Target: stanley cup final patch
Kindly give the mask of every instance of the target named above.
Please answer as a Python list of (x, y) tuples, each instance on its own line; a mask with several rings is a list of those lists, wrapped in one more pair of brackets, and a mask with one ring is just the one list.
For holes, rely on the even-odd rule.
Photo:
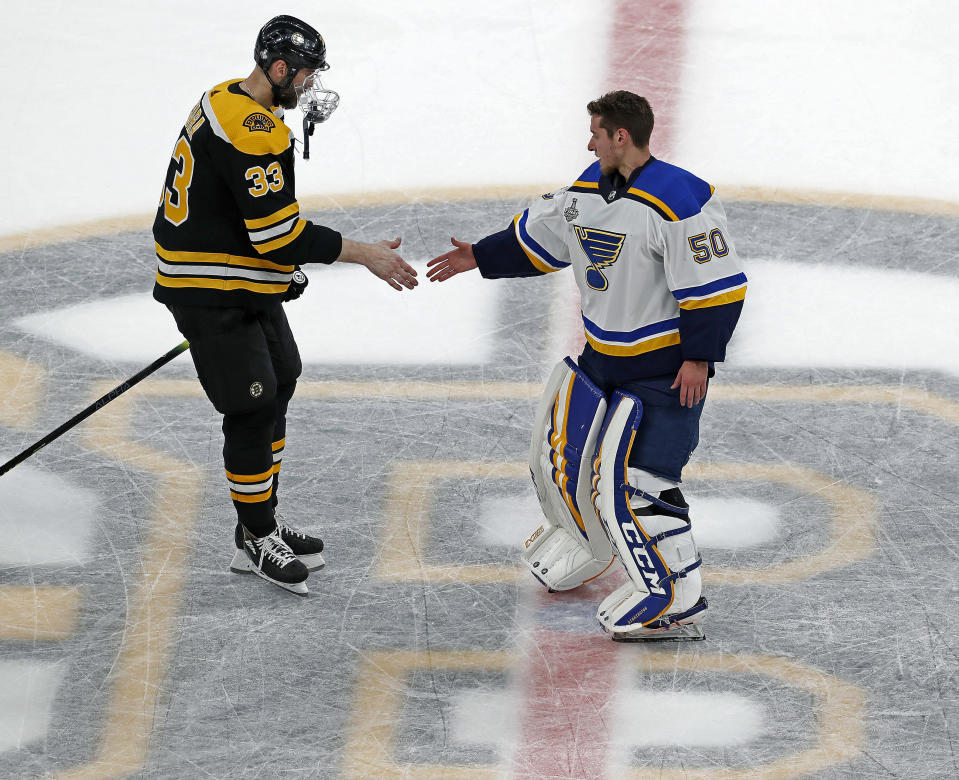
[(276, 125), (273, 119), (264, 113), (258, 112), (248, 115), (243, 122), (243, 126), (247, 127), (251, 133), (259, 131), (269, 133)]

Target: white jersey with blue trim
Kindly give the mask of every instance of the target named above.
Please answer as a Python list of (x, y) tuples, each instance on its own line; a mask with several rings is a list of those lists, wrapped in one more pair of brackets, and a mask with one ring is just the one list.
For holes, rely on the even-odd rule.
[[(534, 269), (544, 274), (572, 266), (581, 295), (583, 320), (588, 345), (607, 356), (642, 356), (682, 344), (682, 359), (720, 360), (745, 296), (747, 282), (741, 262), (729, 237), (725, 210), (711, 186), (681, 168), (653, 159), (617, 187), (594, 163), (574, 184), (540, 198), (513, 220), (516, 239)], [(721, 310), (732, 303), (736, 313), (717, 355), (715, 345), (695, 344), (701, 337), (696, 326), (681, 339), (681, 319), (684, 312), (728, 319)], [(706, 323), (702, 316), (689, 318), (691, 325)]]

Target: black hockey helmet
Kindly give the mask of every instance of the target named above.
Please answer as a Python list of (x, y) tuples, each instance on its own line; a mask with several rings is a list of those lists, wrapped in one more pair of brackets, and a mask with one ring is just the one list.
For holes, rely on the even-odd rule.
[(326, 61), (326, 47), (323, 37), (311, 26), (297, 18), (287, 15), (280, 15), (270, 20), (262, 27), (257, 35), (254, 52), (254, 61), (262, 69), (266, 72), (275, 60), (283, 59), (293, 73), (303, 68), (325, 71), (330, 67)]

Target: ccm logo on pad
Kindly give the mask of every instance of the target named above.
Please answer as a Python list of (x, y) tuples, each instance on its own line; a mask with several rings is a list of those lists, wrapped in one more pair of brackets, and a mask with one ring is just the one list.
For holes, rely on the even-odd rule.
[(664, 589), (659, 586), (659, 579), (654, 565), (645, 546), (644, 545), (634, 524), (626, 522), (621, 522), (621, 529), (642, 577), (651, 594), (666, 595)]

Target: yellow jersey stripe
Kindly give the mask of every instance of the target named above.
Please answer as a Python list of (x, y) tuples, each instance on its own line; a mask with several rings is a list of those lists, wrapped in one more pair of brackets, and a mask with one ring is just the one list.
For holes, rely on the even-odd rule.
[[(286, 235), (265, 243), (256, 245), (255, 248), (259, 253), (264, 253), (284, 247), (296, 239), (303, 231), (307, 223), (305, 220), (300, 219), (292, 231)], [(290, 271), (294, 270), (291, 266)]]
[(739, 301), (744, 300), (746, 292), (746, 285), (739, 289), (701, 300), (691, 300), (685, 301), (679, 304), (680, 309), (689, 310), (723, 305)]
[(518, 223), (523, 214), (517, 214), (514, 218), (514, 232), (521, 248), (535, 268), (543, 273), (550, 273), (561, 269), (549, 265), (529, 250), (520, 237), (520, 232), (518, 228)]
[(628, 193), (638, 196), (653, 203), (667, 214), (672, 221), (679, 221), (678, 217), (664, 202), (652, 195), (636, 188), (629, 188)]
[(611, 344), (598, 341), (586, 331), (586, 339), (594, 349), (601, 353), (614, 356), (635, 356), (678, 344), (680, 343), (680, 337), (678, 333), (671, 333), (633, 345)]
[(249, 220), (244, 220), (246, 226), (248, 230), (252, 230), (267, 227), (299, 213), (299, 207), (298, 202), (294, 201), (293, 203), (268, 216), (261, 218)]
[(214, 289), (227, 291), (242, 290), (254, 292), (272, 294), (285, 292), (289, 287), (289, 283), (285, 282), (273, 284), (260, 283), (239, 279), (216, 279), (192, 277), (167, 277), (158, 273), (156, 282), (161, 286), (171, 288), (193, 288)]
[(155, 251), (160, 258), (170, 263), (214, 263), (219, 265), (236, 267), (241, 266), (291, 273), (295, 270), (295, 266), (280, 264), (260, 258), (233, 255), (221, 253), (211, 253), (184, 251), (168, 251), (155, 242)]

